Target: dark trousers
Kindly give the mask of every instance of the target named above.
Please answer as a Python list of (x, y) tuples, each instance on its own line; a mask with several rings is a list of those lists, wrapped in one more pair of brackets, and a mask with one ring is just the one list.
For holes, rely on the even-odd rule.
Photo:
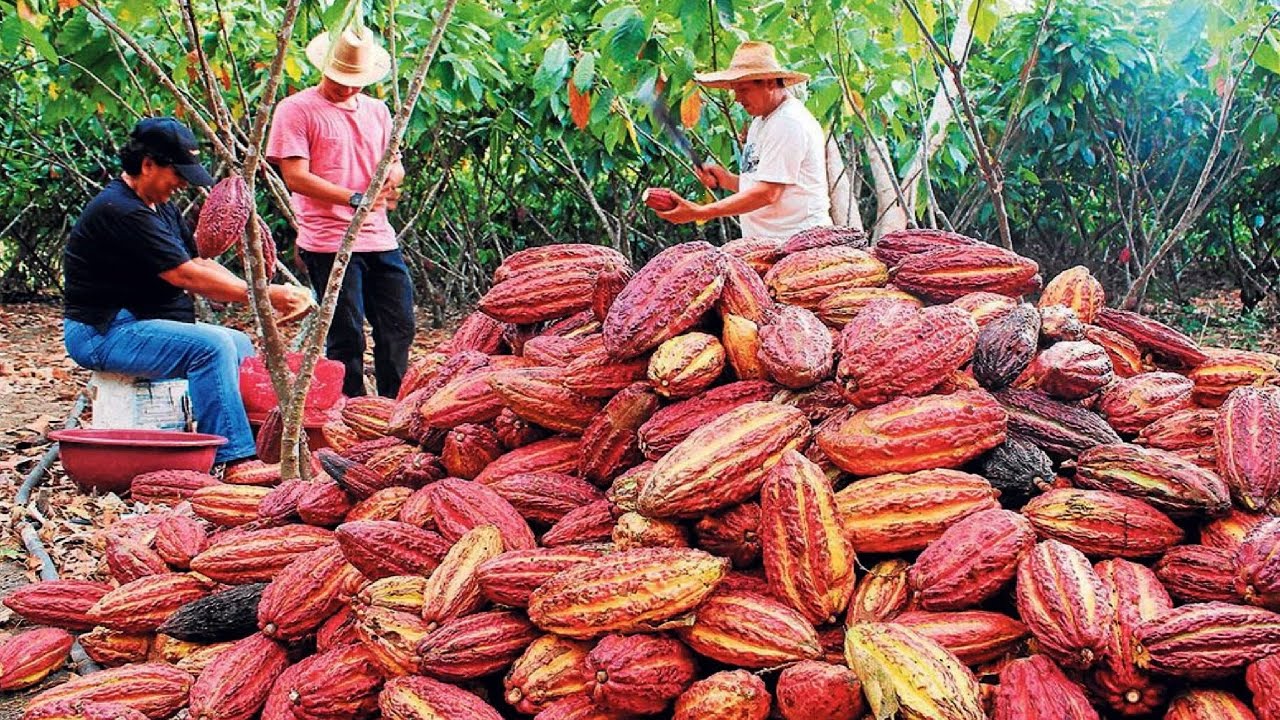
[[(354, 252), (344, 278), (333, 322), (326, 339), (326, 356), (345, 365), (343, 393), (350, 397), (365, 395), (363, 372), (363, 356), (365, 348), (364, 321), (367, 316), (371, 326), (374, 346), (374, 368), (378, 395), (395, 397), (407, 368), (409, 350), (415, 335), (412, 282), (401, 251)], [(317, 253), (299, 249), (317, 293), (322, 299), (335, 256), (331, 253)]]

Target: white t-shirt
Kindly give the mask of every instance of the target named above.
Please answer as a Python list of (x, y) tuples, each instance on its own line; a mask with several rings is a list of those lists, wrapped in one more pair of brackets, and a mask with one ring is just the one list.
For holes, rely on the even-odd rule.
[(762, 181), (786, 185), (776, 203), (740, 216), (743, 237), (788, 238), (799, 231), (812, 227), (832, 224), (826, 174), (823, 129), (799, 99), (788, 97), (770, 114), (762, 118), (753, 118), (748, 130), (740, 168), (740, 191), (745, 191)]

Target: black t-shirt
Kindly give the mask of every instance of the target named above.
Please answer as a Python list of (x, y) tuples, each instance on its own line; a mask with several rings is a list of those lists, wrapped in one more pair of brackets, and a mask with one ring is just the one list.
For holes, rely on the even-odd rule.
[(193, 235), (174, 204), (166, 202), (151, 210), (122, 179), (113, 180), (87, 205), (70, 233), (64, 253), (64, 316), (103, 329), (123, 307), (140, 319), (166, 319), (194, 323), (194, 307), (191, 299), (184, 291), (160, 278), (159, 274), (182, 265), (196, 255)]

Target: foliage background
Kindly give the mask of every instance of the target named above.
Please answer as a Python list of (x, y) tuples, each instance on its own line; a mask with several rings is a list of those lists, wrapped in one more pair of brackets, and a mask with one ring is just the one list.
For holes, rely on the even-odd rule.
[[(1118, 297), (1182, 215), (1222, 124), (1221, 153), (1208, 174), (1195, 222), (1160, 267), (1153, 294), (1180, 301), (1207, 287), (1238, 287), (1246, 310), (1273, 296), (1280, 271), (1280, 143), (1280, 32), (1269, 4), (1248, 0), (985, 2), (981, 0), (762, 0), (568, 0), (464, 0), (459, 3), (406, 136), (407, 193), (392, 217), (415, 269), (420, 301), (441, 323), (481, 293), (501, 256), (527, 245), (561, 241), (608, 243), (641, 260), (673, 242), (702, 237), (718, 242), (738, 236), (732, 221), (675, 227), (654, 218), (637, 199), (646, 186), (669, 186), (701, 198), (685, 161), (655, 129), (643, 98), (657, 89), (707, 152), (731, 169), (745, 118), (723, 91), (699, 92), (691, 74), (726, 64), (735, 46), (747, 37), (773, 42), (785, 64), (811, 74), (806, 102), (844, 149), (865, 225), (872, 228), (881, 214), (870, 169), (869, 141), (881, 141), (898, 169), (917, 153), (944, 68), (923, 37), (925, 29), (943, 47), (967, 20), (974, 32), (962, 80), (980, 133), (1000, 161), (1014, 247), (1041, 262), (1046, 275), (1075, 264), (1089, 265)], [(92, 6), (112, 19), (143, 51), (139, 54), (89, 11), (92, 0), (0, 0), (0, 93), (11, 112), (0, 114), (0, 162), (9, 191), (0, 195), (0, 293), (9, 298), (58, 292), (61, 243), (81, 206), (117, 169), (113, 146), (142, 114), (175, 114), (180, 106), (143, 62), (152, 58), (211, 124), (219, 125), (201, 79), (197, 51), (205, 55), (233, 116), (218, 131), (243, 142), (258, 106), (282, 11), (274, 0), (120, 0)], [(952, 120), (920, 186), (914, 221), (994, 240), (998, 235), (989, 191), (975, 164), (974, 139), (964, 123)], [(438, 4), (417, 0), (364, 2), (364, 21), (383, 35), (398, 59), (412, 58), (428, 40)], [(286, 67), (285, 93), (309, 86), (317, 79), (301, 53), (306, 41), (352, 12), (346, 3), (305, 1)], [(293, 235), (279, 198), (260, 191), (260, 206), (287, 258)], [(400, 66), (394, 83), (371, 89), (395, 106), (412, 67)], [(193, 33), (184, 26), (184, 13), (197, 20)]]

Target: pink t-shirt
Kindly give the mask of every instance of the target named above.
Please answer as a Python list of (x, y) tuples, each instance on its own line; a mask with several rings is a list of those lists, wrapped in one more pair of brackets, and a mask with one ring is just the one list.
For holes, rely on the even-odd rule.
[[(308, 158), (310, 170), (325, 179), (355, 191), (363, 191), (367, 188), (379, 161), (390, 141), (392, 119), (386, 103), (364, 94), (355, 95), (355, 108), (343, 108), (325, 99), (315, 86), (283, 99), (275, 111), (267, 142), (267, 159), (273, 162), (292, 157)], [(335, 253), (356, 209), (345, 205), (336, 205), (294, 193), (291, 197), (299, 223), (298, 247), (314, 252)], [(359, 232), (354, 248), (358, 252), (382, 251), (396, 249), (396, 233), (388, 221), (386, 209), (371, 211)]]

